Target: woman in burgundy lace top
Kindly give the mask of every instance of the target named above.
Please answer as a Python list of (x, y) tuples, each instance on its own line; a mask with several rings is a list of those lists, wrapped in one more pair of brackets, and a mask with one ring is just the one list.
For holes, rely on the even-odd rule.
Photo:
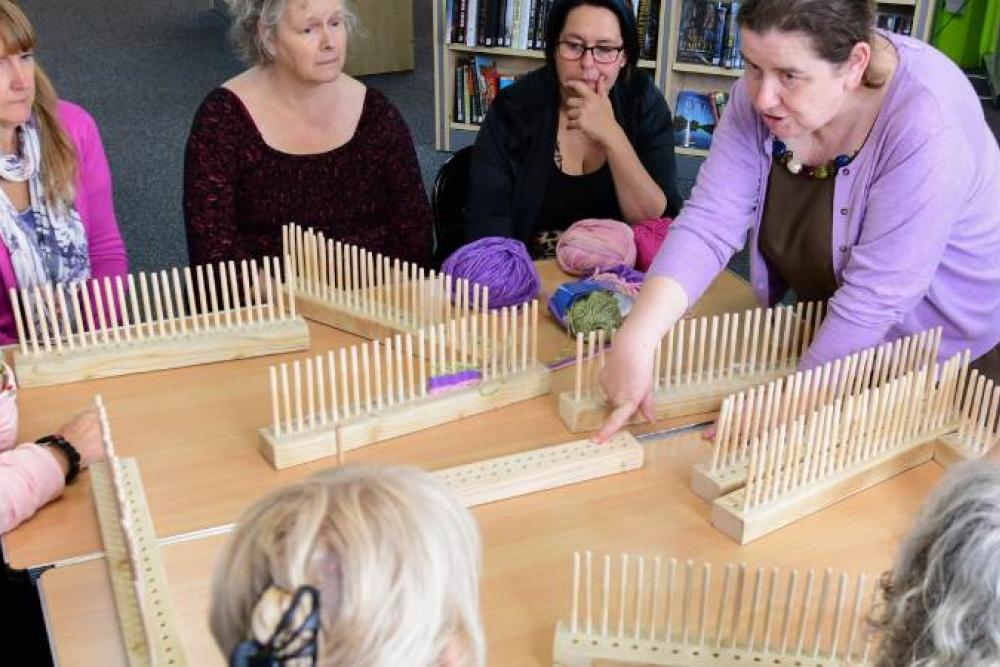
[(184, 206), (190, 262), (194, 264), (281, 254), (280, 226), (291, 221), (319, 230), (327, 236), (394, 257), (424, 263), (431, 253), (431, 217), (411, 137), (399, 112), (383, 94), (342, 73), (348, 27), (354, 19), (341, 0), (309, 0), (304, 3), (288, 3), (283, 0), (227, 0), (235, 19), (233, 35), (242, 55), (254, 66), (208, 94), (197, 112), (188, 141), (185, 160)]

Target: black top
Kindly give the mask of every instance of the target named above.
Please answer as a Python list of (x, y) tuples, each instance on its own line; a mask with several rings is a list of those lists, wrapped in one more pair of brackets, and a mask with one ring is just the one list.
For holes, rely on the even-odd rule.
[[(555, 73), (550, 65), (546, 65), (503, 89), (491, 105), (476, 140), (470, 170), (469, 196), (466, 207), (466, 241), (489, 236), (513, 237), (529, 243), (538, 225), (553, 174), (553, 163), (560, 98)], [(627, 80), (619, 79), (609, 93), (615, 116), (648, 173), (664, 192), (668, 203), (663, 215), (674, 217), (679, 209), (680, 199), (677, 191), (671, 113), (663, 96), (645, 72), (635, 70)], [(596, 211), (579, 217), (601, 217)]]
[(532, 236), (544, 231), (564, 230), (576, 221), (586, 218), (609, 218), (621, 221), (622, 215), (617, 199), (610, 168), (607, 163), (594, 172), (582, 175), (567, 175), (553, 162), (551, 167), (548, 184)]
[(764, 258), (771, 267), (794, 292), (800, 301), (828, 300), (837, 289), (832, 256), (832, 217), (835, 177), (821, 179), (793, 174), (775, 160), (771, 167), (759, 234), (759, 247)]

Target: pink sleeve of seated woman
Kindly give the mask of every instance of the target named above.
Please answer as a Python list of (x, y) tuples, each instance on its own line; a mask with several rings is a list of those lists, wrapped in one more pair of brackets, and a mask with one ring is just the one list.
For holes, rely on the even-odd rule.
[(14, 441), (17, 428), (17, 409), (13, 391), (4, 391), (0, 396), (0, 534), (7, 532), (29, 518), (41, 507), (59, 495), (64, 487), (64, 479), (62, 471), (55, 459), (44, 447), (34, 444), (25, 444), (9, 450)]

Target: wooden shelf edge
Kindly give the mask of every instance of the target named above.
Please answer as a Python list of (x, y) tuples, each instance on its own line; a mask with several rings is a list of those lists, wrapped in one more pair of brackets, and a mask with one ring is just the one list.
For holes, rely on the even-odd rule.
[(744, 69), (735, 69), (716, 66), (701, 65), (692, 63), (674, 62), (672, 68), (674, 71), (681, 72), (738, 78), (744, 74)]
[(708, 150), (695, 148), (679, 147), (675, 147), (675, 154), (680, 155), (696, 157), (707, 157), (708, 153)]
[(450, 51), (464, 53), (528, 58), (539, 59), (544, 59), (545, 55), (544, 51), (540, 50), (530, 50), (501, 47), (469, 46), (464, 44), (448, 43), (445, 47)]
[(467, 131), (478, 132), (480, 128), (479, 124), (462, 123), (454, 122), (449, 122), (449, 129), (454, 130)]

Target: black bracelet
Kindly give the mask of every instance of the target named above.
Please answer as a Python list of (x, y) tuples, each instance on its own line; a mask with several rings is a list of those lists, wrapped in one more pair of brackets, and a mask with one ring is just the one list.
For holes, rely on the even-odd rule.
[(80, 471), (80, 467), (81, 457), (78, 451), (64, 438), (58, 434), (51, 434), (38, 439), (35, 444), (57, 447), (66, 457), (69, 464), (69, 469), (65, 478), (65, 483), (69, 484), (76, 478)]

